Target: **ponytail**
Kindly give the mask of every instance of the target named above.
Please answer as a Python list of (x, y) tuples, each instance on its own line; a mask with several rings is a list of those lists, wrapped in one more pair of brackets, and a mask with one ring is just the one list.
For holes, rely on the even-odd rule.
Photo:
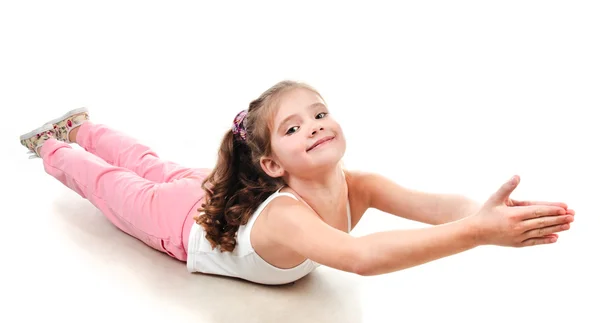
[(254, 165), (249, 147), (243, 142), (236, 141), (232, 131), (227, 131), (222, 140), (219, 151), (217, 165), (204, 181), (202, 186), (206, 193), (204, 202), (198, 210), (201, 214), (195, 218), (196, 222), (203, 227), (206, 233), (206, 238), (211, 244), (212, 248), (219, 246), (222, 251), (233, 251), (236, 245), (236, 234), (240, 225), (245, 225), (263, 200), (276, 191), (281, 185), (283, 181), (270, 178)]

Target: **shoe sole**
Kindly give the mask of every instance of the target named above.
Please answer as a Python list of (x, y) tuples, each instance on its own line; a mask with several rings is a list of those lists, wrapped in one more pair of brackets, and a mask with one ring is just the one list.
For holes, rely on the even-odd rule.
[(76, 109), (69, 111), (61, 116), (52, 120), (48, 121), (45, 125), (49, 124), (52, 125), (61, 121), (71, 116), (84, 112), (89, 113), (88, 109), (86, 108), (79, 108), (77, 109)]
[(25, 140), (35, 136), (40, 133), (45, 132), (51, 130), (53, 130), (53, 128), (52, 124), (47, 124), (43, 126), (35, 129), (27, 133), (20, 136), (20, 140)]
[(85, 112), (89, 114), (89, 110), (86, 108), (77, 108), (79, 109), (74, 109), (67, 112), (61, 116), (52, 120), (49, 121), (42, 126), (20, 136), (20, 140), (22, 140), (30, 138), (39, 133), (44, 131), (53, 130), (53, 124), (61, 121), (73, 115), (74, 115)]

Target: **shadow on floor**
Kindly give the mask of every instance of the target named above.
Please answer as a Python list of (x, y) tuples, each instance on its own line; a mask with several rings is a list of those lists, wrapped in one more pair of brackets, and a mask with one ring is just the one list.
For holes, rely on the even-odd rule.
[(111, 224), (90, 202), (69, 191), (65, 191), (54, 203), (57, 224), (63, 228), (62, 232), (79, 248), (93, 255), (98, 267), (110, 266), (112, 271), (116, 270), (135, 272), (135, 276), (146, 287), (148, 292), (170, 306), (176, 305), (189, 314), (202, 313), (203, 317), (209, 316), (213, 322), (340, 322), (349, 323), (362, 321), (361, 303), (359, 298), (360, 286), (356, 284), (359, 277), (326, 268), (321, 268), (293, 284), (281, 286), (265, 286), (237, 279), (209, 275), (188, 273), (185, 264), (150, 248), (138, 240), (124, 233)]

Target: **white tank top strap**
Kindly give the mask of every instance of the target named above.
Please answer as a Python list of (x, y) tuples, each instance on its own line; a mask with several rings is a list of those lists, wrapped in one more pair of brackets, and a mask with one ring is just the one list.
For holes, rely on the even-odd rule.
[(348, 232), (350, 232), (352, 228), (351, 214), (350, 205), (349, 199), (348, 198), (347, 205), (347, 216), (348, 228)]
[(283, 187), (281, 188), (276, 191), (276, 195), (279, 196), (283, 195), (291, 197), (297, 200), (298, 200), (297, 197), (292, 194), (288, 192), (280, 192), (280, 191)]
[[(348, 233), (351, 232), (352, 227), (351, 212), (349, 197), (348, 195), (347, 200), (347, 215), (348, 229)], [(342, 167), (342, 173), (344, 177), (346, 176), (344, 171)]]

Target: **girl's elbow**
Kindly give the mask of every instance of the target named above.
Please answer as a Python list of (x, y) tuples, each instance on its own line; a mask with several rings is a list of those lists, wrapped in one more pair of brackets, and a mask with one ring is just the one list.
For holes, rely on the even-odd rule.
[(362, 276), (371, 276), (376, 275), (376, 270), (372, 255), (365, 246), (357, 243), (356, 247), (354, 248), (353, 255), (353, 260), (351, 270), (352, 273)]
[(353, 273), (354, 273), (361, 276), (372, 276), (379, 275), (379, 274), (376, 267), (371, 263), (367, 260), (362, 260), (355, 265), (353, 269)]

